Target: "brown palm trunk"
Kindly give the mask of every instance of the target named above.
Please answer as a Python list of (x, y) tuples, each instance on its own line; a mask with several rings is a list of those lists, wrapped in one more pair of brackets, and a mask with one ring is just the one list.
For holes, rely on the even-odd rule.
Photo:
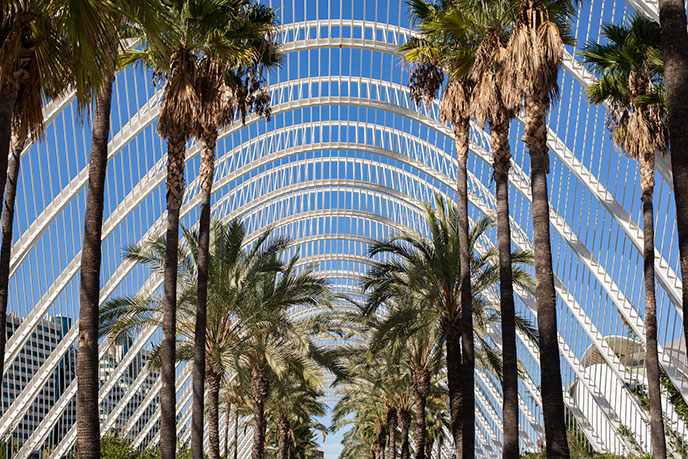
[(283, 416), (278, 423), (278, 455), (279, 459), (289, 459), (289, 420)]
[(441, 435), (438, 439), (437, 444), (437, 459), (441, 459), (442, 457), (442, 437)]
[(390, 459), (396, 459), (396, 441), (397, 419), (397, 410), (393, 407), (389, 407), (387, 414), (387, 428), (389, 437), (388, 448), (390, 455)]
[(508, 459), (517, 459), (519, 455), (519, 427), (517, 355), (515, 313), (512, 278), (511, 243), (509, 212), (508, 173), (510, 168), (509, 129), (509, 123), (498, 124), (493, 122), (490, 127), (495, 172), (494, 176), (496, 187), (498, 245), (499, 253), (500, 293), (500, 303), (502, 327), (503, 373), (503, 458)]
[(378, 424), (376, 432), (376, 438), (375, 442), (377, 446), (376, 447), (376, 455), (378, 459), (385, 459), (385, 453), (386, 435), (385, 426)]
[[(10, 152), (12, 133), (12, 121), (14, 113), (14, 107), (21, 87), (28, 75), (27, 69), (34, 57), (33, 51), (22, 47), (19, 65), (12, 77), (4, 86), (0, 81), (0, 185), (0, 202), (3, 198), (6, 185), (8, 170), (8, 161)], [(6, 340), (6, 310), (7, 298), (4, 299), (4, 306), (0, 306), (0, 350), (0, 383), (2, 383)], [(3, 268), (4, 262), (0, 268), (0, 282), (8, 285), (9, 277), (9, 260), (7, 269)], [(18, 20), (24, 20), (30, 16), (24, 15)], [(7, 294), (7, 287), (4, 287), (6, 298)], [(109, 130), (109, 118), (107, 127)]]
[(415, 411), (416, 422), (414, 436), (416, 455), (416, 459), (425, 459), (426, 451), (425, 445), (426, 439), (426, 415), (425, 411), (427, 399), (430, 391), (430, 375), (428, 371), (424, 370), (416, 370), (412, 377), (412, 390), (415, 400)]
[(205, 356), (206, 342), (208, 273), (209, 267), (209, 254), (210, 220), (211, 208), (210, 204), (212, 183), (214, 176), (214, 159), (216, 139), (216, 130), (215, 135), (203, 140), (199, 173), (201, 193), (201, 202), (199, 228), (198, 266), (197, 305), (194, 338), (193, 393), (192, 420), (192, 432), (191, 451), (193, 459), (203, 459), (203, 430), (204, 422), (203, 418), (204, 408), (203, 398), (204, 394)]
[(461, 361), (460, 334), (455, 324), (447, 323), (446, 344), (446, 355), (447, 377), (450, 417), (450, 427), (455, 448), (456, 458), (463, 458), (463, 444), (462, 439), (461, 416), (463, 404), (463, 396), (461, 376)]
[[(219, 396), (221, 376), (219, 375), (211, 368), (208, 372), (207, 376), (208, 388), (208, 398), (207, 402), (208, 408), (208, 422), (209, 426), (208, 437), (209, 446), (208, 459), (220, 459), (219, 418)], [(201, 438), (201, 456), (202, 454), (203, 438)]]
[(457, 172), (457, 182), (458, 200), (457, 198), (459, 251), (461, 270), (461, 329), (462, 363), (461, 374), (463, 380), (462, 384), (465, 389), (462, 396), (463, 409), (461, 410), (462, 448), (463, 455), (459, 457), (457, 449), (457, 457), (470, 458), (474, 457), (475, 417), (474, 374), (474, 354), (473, 331), (471, 275), (470, 268), (468, 210), (467, 174), (467, 161), (469, 146), (469, 131), (470, 127), (468, 119), (461, 119), (455, 127), (456, 146), (458, 163)]
[(10, 150), (12, 127), (12, 120), (14, 111), (14, 107), (17, 96), (17, 91), (0, 91), (0, 179), (4, 184), (6, 180), (8, 158)]
[(431, 459), (432, 455), (432, 450), (434, 443), (433, 439), (430, 438), (426, 441), (425, 446), (425, 457), (429, 459)]
[(238, 435), (239, 419), (239, 415), (238, 410), (235, 406), (234, 428), (234, 459), (238, 459)]
[(546, 105), (542, 96), (535, 95), (527, 101), (525, 110), (526, 126), (524, 139), (528, 147), (531, 160), (531, 180), (534, 251), (536, 278), (536, 298), (539, 339), (543, 415), (546, 438), (546, 453), (548, 458), (569, 458), (562, 388), (557, 328), (556, 299), (552, 264), (547, 177), (549, 166), (549, 155), (546, 143)]
[(409, 433), (411, 422), (411, 414), (409, 410), (405, 409), (400, 409), (398, 412), (400, 430), (401, 432), (401, 450), (400, 459), (410, 459)]
[(674, 190), (674, 196), (676, 203), (678, 240), (682, 278), (682, 292), (684, 339), (688, 340), (688, 46), (688, 35), (685, 5), (682, 0), (659, 0), (659, 14), (661, 27), (664, 64), (664, 81), (667, 97), (669, 139)]
[[(656, 305), (654, 255), (654, 232), (653, 191), (652, 187), (647, 187), (643, 192), (642, 200), (643, 204), (644, 269), (645, 295), (645, 327), (646, 349), (646, 370), (648, 382), (648, 388), (650, 403), (650, 417), (651, 435), (652, 457), (656, 459), (664, 459), (666, 455), (666, 447), (661, 400), (660, 372), (658, 354)], [(654, 175), (654, 165), (644, 172)]]
[(160, 446), (161, 459), (174, 459), (176, 452), (176, 400), (175, 377), (176, 342), (176, 313), (179, 228), (179, 217), (184, 189), (184, 167), (186, 138), (182, 136), (168, 138), (167, 207), (168, 216), (166, 238), (166, 250), (164, 268), (164, 287), (161, 356), (161, 380), (162, 384), (161, 391)]
[(264, 459), (265, 437), (266, 424), (265, 423), (264, 408), (265, 402), (269, 394), (269, 380), (262, 369), (251, 369), (251, 395), (253, 403), (254, 431), (253, 436), (252, 459)]
[(13, 142), (11, 154), (8, 165), (8, 173), (7, 182), (5, 186), (5, 201), (4, 210), (2, 216), (2, 245), (0, 249), (0, 385), (2, 382), (2, 376), (4, 369), (4, 359), (6, 343), (6, 323), (11, 250), (13, 234), (12, 234), (17, 185), (20, 166), (21, 153), (25, 144), (25, 140), (19, 140), (15, 138)]
[(105, 82), (101, 93), (97, 96), (93, 118), (92, 133), (92, 143), (89, 162), (89, 173), (88, 190), (84, 221), (84, 233), (81, 260), (79, 330), (77, 362), (77, 446), (80, 458), (98, 458), (100, 454), (100, 427), (98, 394), (100, 385), (98, 371), (99, 366), (98, 343), (101, 252), (103, 211), (109, 135), (112, 88), (115, 77), (112, 73)]

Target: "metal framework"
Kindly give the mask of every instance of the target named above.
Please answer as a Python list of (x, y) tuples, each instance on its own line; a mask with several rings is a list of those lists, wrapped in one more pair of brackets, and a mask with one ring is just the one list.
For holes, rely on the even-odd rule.
[[(422, 205), (438, 192), (454, 199), (456, 178), (452, 130), (439, 121), (439, 105), (416, 106), (410, 101), (407, 72), (396, 49), (413, 34), (406, 3), (398, 0), (271, 0), (280, 13), (284, 64), (267, 79), (274, 110), (271, 122), (253, 117), (222, 130), (218, 142), (212, 216), (224, 221), (243, 218), (253, 239), (266, 224), (293, 238), (303, 255), (302, 263), (315, 263), (339, 293), (360, 294), (358, 279), (368, 269), (367, 246), (372, 241), (406, 229), (424, 231)], [(634, 393), (645, 379), (642, 365), (643, 327), (642, 240), (637, 166), (614, 149), (604, 130), (605, 109), (587, 104), (585, 90), (593, 78), (573, 57), (576, 49), (566, 49), (560, 100), (550, 109), (548, 143), (551, 152), (550, 201), (564, 396), (574, 434), (600, 452), (632, 453), (649, 448), (648, 416)], [(78, 325), (78, 276), (88, 160), (87, 130), (79, 122), (72, 94), (44, 106), (47, 135), (23, 151), (11, 265), (9, 312), (22, 319), (7, 344), (3, 394), (0, 437), (13, 439), (16, 456), (64, 456), (75, 446), (75, 353)], [(119, 295), (160, 289), (161, 278), (121, 258), (122, 248), (163, 232), (166, 152), (155, 130), (161, 93), (152, 83), (150, 74), (127, 68), (117, 78), (114, 92), (103, 239), (102, 301)], [(158, 442), (160, 380), (140, 363), (160, 337), (160, 331), (149, 327), (121, 349), (103, 340), (100, 355), (104, 362), (100, 397), (102, 432), (117, 428), (140, 446)], [(656, 262), (660, 364), (684, 399), (688, 399), (688, 365), (681, 327), (680, 288), (670, 169), (666, 158), (659, 160), (656, 190)], [(519, 397), (522, 450), (535, 451), (543, 440), (537, 345), (519, 334), (519, 356), (524, 370)], [(501, 387), (496, 376), (481, 368), (476, 373), (476, 453), (496, 458), (501, 452)], [(529, 159), (521, 141), (522, 122), (512, 123), (512, 237), (515, 247), (531, 250)], [(488, 133), (473, 125), (469, 163), (470, 217), (495, 213)], [(598, 39), (601, 22), (622, 23), (635, 9), (657, 20), (656, 3), (642, 0), (591, 1), (581, 5), (575, 31), (578, 43)], [(198, 146), (191, 142), (187, 151), (187, 188), (180, 216), (188, 228), (199, 219)], [(178, 437), (181, 444), (190, 438), (190, 367), (177, 365)], [(40, 340), (44, 325), (58, 317), (70, 324), (57, 342)], [(517, 312), (535, 321), (535, 298), (517, 288)], [(667, 402), (668, 425), (680, 435), (688, 435), (687, 425)], [(240, 431), (240, 458), (249, 456), (250, 431)], [(496, 326), (488, 337), (498, 348), (502, 339)], [(495, 233), (480, 243), (483, 250), (494, 244)], [(301, 318), (316, 312), (313, 308), (293, 312)], [(40, 395), (53, 390), (52, 403)], [(336, 340), (324, 338), (326, 345), (338, 346)]]

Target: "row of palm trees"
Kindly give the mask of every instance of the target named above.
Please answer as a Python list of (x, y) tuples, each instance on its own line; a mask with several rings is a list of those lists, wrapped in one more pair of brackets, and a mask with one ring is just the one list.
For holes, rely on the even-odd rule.
[[(370, 249), (370, 255), (379, 257), (365, 279), (364, 286), (368, 296), (366, 302), (342, 317), (354, 342), (364, 343), (360, 347), (354, 346), (346, 360), (349, 373), (344, 383), (343, 396), (335, 408), (334, 429), (353, 423), (354, 427), (348, 434), (344, 457), (356, 457), (366, 450), (377, 459), (385, 458), (385, 446), (389, 444), (389, 454), (395, 458), (397, 425), (401, 435), (401, 459), (410, 458), (408, 436), (413, 414), (415, 429), (413, 443), (416, 459), (430, 458), (433, 444), (441, 448), (446, 421), (458, 449), (466, 432), (452, 405), (452, 386), (457, 387), (458, 409), (461, 416), (466, 416), (465, 400), (474, 387), (461, 386), (460, 376), (452, 372), (452, 360), (457, 358), (458, 329), (464, 319), (461, 301), (461, 276), (458, 208), (438, 197), (435, 206), (426, 205), (427, 237), (414, 232), (399, 234), (388, 240), (375, 242)], [(468, 236), (468, 254), (472, 276), (471, 289), (472, 319), (476, 366), (498, 380), (503, 376), (502, 353), (488, 337), (498, 328), (503, 320), (499, 304), (492, 295), (494, 289), (501, 286), (498, 251), (494, 248), (480, 249), (494, 224), (491, 218), (483, 217), (472, 226)], [(533, 292), (533, 282), (526, 269), (532, 262), (532, 253), (516, 251), (511, 254), (513, 282), (527, 292)], [(515, 316), (518, 330), (537, 342), (537, 332), (523, 317)], [(464, 449), (463, 458), (473, 453)]]
[[(466, 164), (469, 146), (469, 121), (472, 117), (483, 127), (489, 121), (497, 202), (497, 222), (504, 364), (503, 373), (504, 458), (519, 457), (516, 341), (509, 220), (508, 176), (510, 166), (509, 135), (511, 120), (522, 110), (525, 126), (525, 140), (531, 159), (531, 183), (537, 315), (542, 375), (541, 383), (547, 454), (552, 457), (568, 457), (557, 335), (556, 306), (549, 227), (549, 207), (546, 176), (549, 169), (546, 117), (547, 110), (558, 92), (558, 71), (562, 61), (564, 45), (573, 43), (569, 31), (576, 5), (571, 1), (547, 0), (487, 1), (459, 0), (437, 4), (423, 0), (414, 0), (411, 5), (421, 33), (401, 48), (411, 66), (412, 96), (418, 101), (429, 101), (435, 97), (445, 75), (449, 79), (441, 103), (441, 117), (454, 126), (458, 165), (457, 181), (458, 199), (458, 233), (460, 246), (461, 296), (452, 297), (458, 311), (472, 311), (471, 286), (472, 276), (468, 252), (468, 205)], [(448, 332), (447, 371), (452, 429), (457, 457), (472, 457), (475, 446), (474, 391), (460, 389), (474, 387), (474, 362), (472, 314), (461, 314), (461, 326), (450, 326)]]
[[(447, 78), (440, 104), (442, 120), (453, 124), (457, 151), (458, 233), (460, 244), (465, 248), (468, 234), (466, 165), (471, 117), (482, 128), (489, 124), (496, 193), (503, 356), (504, 457), (518, 457), (518, 370), (509, 213), (508, 176), (510, 167), (509, 132), (512, 119), (522, 116), (525, 126), (524, 138), (531, 160), (531, 185), (537, 316), (540, 351), (542, 399), (548, 457), (568, 457), (557, 335), (556, 307), (549, 228), (549, 208), (546, 176), (549, 170), (546, 111), (558, 94), (558, 76), (565, 45), (575, 45), (570, 30), (576, 2), (553, 0), (478, 1), (460, 0), (437, 3), (424, 0), (413, 0), (411, 6), (420, 33), (400, 48), (410, 66), (411, 97), (418, 103), (432, 101)], [(591, 103), (608, 105), (609, 128), (618, 147), (639, 163), (643, 208), (645, 300), (645, 332), (653, 457), (667, 457), (660, 394), (654, 265), (653, 191), (655, 153), (668, 151), (667, 118), (667, 91), (665, 87), (660, 25), (638, 14), (627, 27), (609, 25), (603, 26), (604, 44), (585, 43), (580, 56), (598, 78), (588, 90)], [(447, 347), (447, 373), (452, 422), (457, 457), (470, 457), (474, 448), (474, 398), (471, 390), (460, 394), (459, 373), (464, 388), (473, 387), (474, 361), (472, 314), (461, 314), (461, 325), (448, 331), (462, 349)], [(463, 311), (472, 311), (471, 283), (474, 278), (466, 251), (460, 251), (460, 294), (452, 297)], [(462, 427), (458, 427), (459, 406), (463, 407)], [(677, 189), (676, 196), (678, 208), (681, 194)]]
[[(207, 399), (209, 459), (220, 459), (220, 410), (223, 402), (239, 412), (250, 412), (254, 427), (253, 458), (264, 458), (266, 427), (269, 418), (278, 441), (281, 459), (289, 459), (289, 440), (294, 428), (312, 422), (312, 416), (325, 415), (319, 398), (324, 381), (324, 371), (345, 377), (336, 351), (319, 346), (314, 339), (337, 330), (330, 314), (331, 294), (325, 280), (314, 274), (313, 267), (298, 268), (299, 256), (285, 253), (291, 243), (288, 239), (272, 236), (269, 229), (254, 240), (248, 240), (244, 225), (236, 221), (226, 226), (218, 222), (211, 223), (207, 283), (207, 318), (204, 331), (205, 343), (201, 348), (204, 352)], [(200, 282), (200, 231), (185, 230), (179, 253), (175, 339), (176, 361), (196, 362), (196, 328), (198, 312), (198, 286)], [(164, 320), (165, 296), (156, 292), (111, 299), (100, 310), (100, 334), (116, 341), (134, 335), (146, 327), (161, 327)], [(170, 245), (164, 236), (125, 249), (127, 259), (144, 265), (161, 276), (165, 269), (165, 258)], [(150, 363), (155, 368), (161, 368), (164, 357), (162, 343), (154, 349)], [(293, 319), (290, 312), (300, 308), (315, 308), (315, 313), (302, 320)]]
[[(42, 134), (42, 100), (59, 98), (68, 86), (76, 92), (80, 112), (93, 112), (89, 177), (81, 258), (80, 310), (77, 370), (78, 449), (83, 457), (97, 457), (99, 449), (98, 394), (98, 337), (102, 222), (112, 90), (117, 70), (138, 61), (152, 69), (156, 79), (165, 83), (157, 130), (168, 146), (167, 201), (167, 239), (170, 243), (165, 254), (161, 360), (162, 382), (161, 457), (174, 458), (176, 447), (174, 364), (175, 360), (177, 247), (179, 236), (179, 215), (184, 189), (184, 166), (187, 143), (194, 136), (201, 144), (201, 166), (199, 172), (202, 194), (199, 246), (199, 259), (195, 356), (192, 451), (194, 457), (202, 457), (203, 427), (204, 354), (210, 211), (210, 190), (213, 177), (215, 145), (218, 129), (250, 113), (269, 116), (269, 97), (262, 87), (264, 70), (278, 63), (275, 12), (250, 0), (76, 0), (62, 3), (49, 0), (11, 0), (2, 2), (0, 24), (0, 183), (7, 183), (0, 264), (0, 351), (4, 352), (12, 221), (20, 154), (26, 143)], [(10, 142), (12, 146), (12, 163), (8, 169)], [(126, 48), (135, 39), (136, 46)]]

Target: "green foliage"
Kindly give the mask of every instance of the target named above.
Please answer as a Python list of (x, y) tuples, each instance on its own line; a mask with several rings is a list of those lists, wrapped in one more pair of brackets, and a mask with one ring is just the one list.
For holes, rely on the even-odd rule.
[(105, 459), (152, 459), (159, 456), (157, 450), (148, 448), (141, 450), (135, 449), (131, 441), (114, 433), (107, 433), (101, 440), (100, 444), (101, 450), (100, 458)]
[(679, 418), (688, 424), (688, 405), (682, 396), (680, 392), (669, 378), (667, 374), (662, 370), (660, 372), (660, 384), (665, 390), (669, 400), (676, 412)]

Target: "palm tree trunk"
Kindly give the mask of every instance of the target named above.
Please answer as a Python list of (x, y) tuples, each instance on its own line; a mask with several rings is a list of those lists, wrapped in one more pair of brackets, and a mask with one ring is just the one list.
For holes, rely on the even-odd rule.
[(287, 418), (282, 417), (278, 423), (278, 455), (279, 459), (289, 459), (289, 422)]
[(376, 459), (385, 459), (385, 446), (386, 438), (385, 431), (385, 426), (379, 424), (376, 428), (376, 435), (374, 443), (374, 454)]
[(388, 448), (390, 455), (390, 459), (396, 459), (396, 441), (397, 419), (397, 410), (393, 407), (389, 407), (387, 414), (387, 427), (389, 438)]
[(659, 15), (661, 27), (664, 64), (664, 81), (667, 97), (669, 141), (671, 152), (671, 161), (677, 217), (677, 227), (682, 278), (682, 293), (684, 338), (688, 344), (688, 49), (685, 45), (688, 41), (686, 10), (682, 0), (659, 0)]
[(166, 250), (164, 268), (164, 287), (161, 356), (161, 377), (162, 385), (161, 392), (160, 449), (161, 459), (174, 459), (176, 452), (176, 400), (175, 377), (176, 343), (176, 316), (178, 253), (179, 233), (179, 217), (184, 189), (184, 168), (186, 137), (168, 137), (167, 206), (168, 216), (166, 238)]
[(469, 240), (468, 205), (467, 178), (467, 162), (469, 147), (469, 141), (470, 127), (468, 118), (459, 120), (455, 127), (456, 146), (458, 163), (457, 172), (457, 182), (458, 200), (457, 198), (459, 251), (461, 270), (461, 301), (462, 309), (461, 322), (462, 366), (461, 371), (464, 389), (462, 397), (463, 408), (461, 411), (462, 415), (461, 436), (463, 456), (459, 456), (457, 451), (457, 457), (474, 458), (475, 418), (474, 370), (474, 354), (473, 331), (471, 276), (470, 267)]
[(265, 422), (264, 409), (265, 402), (269, 394), (269, 381), (263, 370), (259, 369), (251, 369), (251, 395), (253, 402), (254, 432), (252, 454), (252, 459), (264, 459), (265, 435), (266, 426)]
[(88, 190), (84, 221), (84, 234), (81, 261), (79, 331), (77, 359), (77, 447), (80, 457), (97, 459), (100, 455), (100, 427), (98, 394), (100, 385), (98, 372), (99, 364), (98, 345), (101, 253), (103, 211), (109, 135), (112, 88), (115, 77), (112, 73), (105, 82), (101, 93), (97, 95), (92, 127), (92, 143), (89, 162), (89, 173)]
[(444, 438), (440, 435), (437, 442), (437, 459), (441, 459), (442, 457), (442, 442), (443, 444), (442, 438)]
[(432, 455), (432, 450), (434, 443), (433, 439), (429, 438), (428, 439), (425, 444), (425, 456), (427, 459), (431, 459)]
[[(10, 150), (12, 134), (12, 120), (14, 112), (14, 106), (23, 80), (24, 72), (17, 71), (14, 78), (4, 86), (0, 88), (0, 184), (5, 184), (7, 180), (8, 161)], [(0, 384), (2, 383), (4, 368), (4, 362), (6, 339), (6, 321), (7, 287), (4, 287), (5, 293), (4, 306), (0, 305)], [(0, 267), (0, 283), (3, 285), (8, 285), (9, 279), (9, 261), (7, 264), (8, 268), (4, 269), (4, 262)], [(0, 200), (2, 200), (5, 190), (5, 186), (0, 186)], [(0, 401), (2, 401), (2, 394), (0, 394)]]
[[(209, 446), (208, 459), (220, 459), (219, 422), (219, 399), (220, 383), (221, 377), (211, 367), (207, 373), (208, 387), (208, 421), (209, 427), (208, 438)], [(201, 439), (201, 458), (202, 454), (203, 439)]]
[(542, 96), (537, 94), (528, 100), (525, 109), (526, 125), (524, 139), (528, 147), (531, 160), (531, 180), (534, 251), (536, 278), (536, 299), (540, 354), (542, 400), (546, 439), (546, 453), (548, 458), (569, 458), (565, 420), (557, 329), (556, 304), (552, 264), (547, 177), (549, 166), (549, 154), (546, 144), (546, 105)]
[(4, 369), (4, 359), (6, 343), (6, 325), (10, 263), (11, 250), (13, 234), (12, 235), (14, 213), (21, 154), (25, 144), (24, 140), (13, 139), (12, 150), (8, 165), (8, 173), (7, 182), (5, 186), (5, 204), (2, 216), (2, 245), (0, 249), (0, 385), (2, 382), (2, 376)]
[[(642, 196), (643, 208), (644, 264), (645, 298), (645, 327), (646, 349), (646, 370), (648, 382), (648, 388), (650, 403), (650, 417), (651, 435), (652, 457), (656, 459), (664, 459), (666, 455), (666, 448), (661, 399), (660, 372), (658, 354), (656, 306), (654, 255), (654, 237), (653, 186), (644, 187)], [(651, 168), (646, 168), (641, 175), (651, 174), (652, 182), (654, 181), (654, 163)]]
[(1, 183), (6, 183), (7, 163), (10, 149), (12, 129), (12, 120), (14, 111), (14, 107), (17, 96), (17, 92), (11, 91), (2, 91), (0, 94), (0, 177)]
[(418, 370), (413, 373), (412, 379), (412, 392), (415, 398), (416, 422), (414, 436), (416, 455), (416, 459), (425, 459), (426, 423), (426, 415), (425, 411), (427, 399), (430, 391), (430, 375), (428, 371)]
[(227, 401), (226, 405), (225, 424), (224, 447), (223, 449), (224, 453), (224, 457), (229, 457), (229, 430), (230, 416), (231, 406)]
[(400, 459), (410, 459), (409, 433), (411, 422), (411, 414), (409, 410), (405, 409), (400, 409), (398, 413), (400, 429), (401, 431), (401, 452)]
[(238, 459), (238, 434), (239, 420), (239, 416), (238, 407), (235, 407), (234, 428), (234, 458), (232, 459)]
[[(206, 317), (207, 303), (209, 256), (210, 218), (211, 210), (210, 202), (211, 196), (211, 189), (214, 176), (214, 159), (216, 139), (216, 131), (214, 136), (203, 139), (199, 174), (201, 193), (201, 202), (199, 228), (197, 303), (194, 339), (193, 392), (191, 453), (193, 459), (203, 459), (203, 438), (204, 388), (206, 336), (207, 319)], [(210, 459), (214, 459), (211, 454)]]
[(500, 303), (502, 327), (503, 373), (503, 458), (508, 459), (517, 459), (519, 455), (519, 423), (518, 392), (517, 355), (515, 313), (512, 278), (511, 247), (511, 239), (509, 214), (508, 173), (510, 168), (509, 123), (498, 124), (494, 123), (490, 125), (495, 174), (497, 209), (497, 223), (499, 258), (500, 288)]
[[(24, 72), (18, 69), (15, 73), (15, 77), (4, 86), (0, 87), (0, 183), (5, 185), (7, 178), (8, 159), (10, 151), (12, 132), (12, 123), (15, 103), (24, 78)], [(4, 187), (0, 187), (0, 193), (4, 193)], [(0, 194), (0, 200), (4, 196)]]
[(455, 448), (457, 458), (463, 458), (463, 447), (461, 421), (461, 417), (463, 405), (463, 396), (461, 376), (461, 361), (460, 334), (455, 324), (449, 323), (447, 326), (446, 349), (447, 380), (449, 401), (450, 419), (450, 426)]

